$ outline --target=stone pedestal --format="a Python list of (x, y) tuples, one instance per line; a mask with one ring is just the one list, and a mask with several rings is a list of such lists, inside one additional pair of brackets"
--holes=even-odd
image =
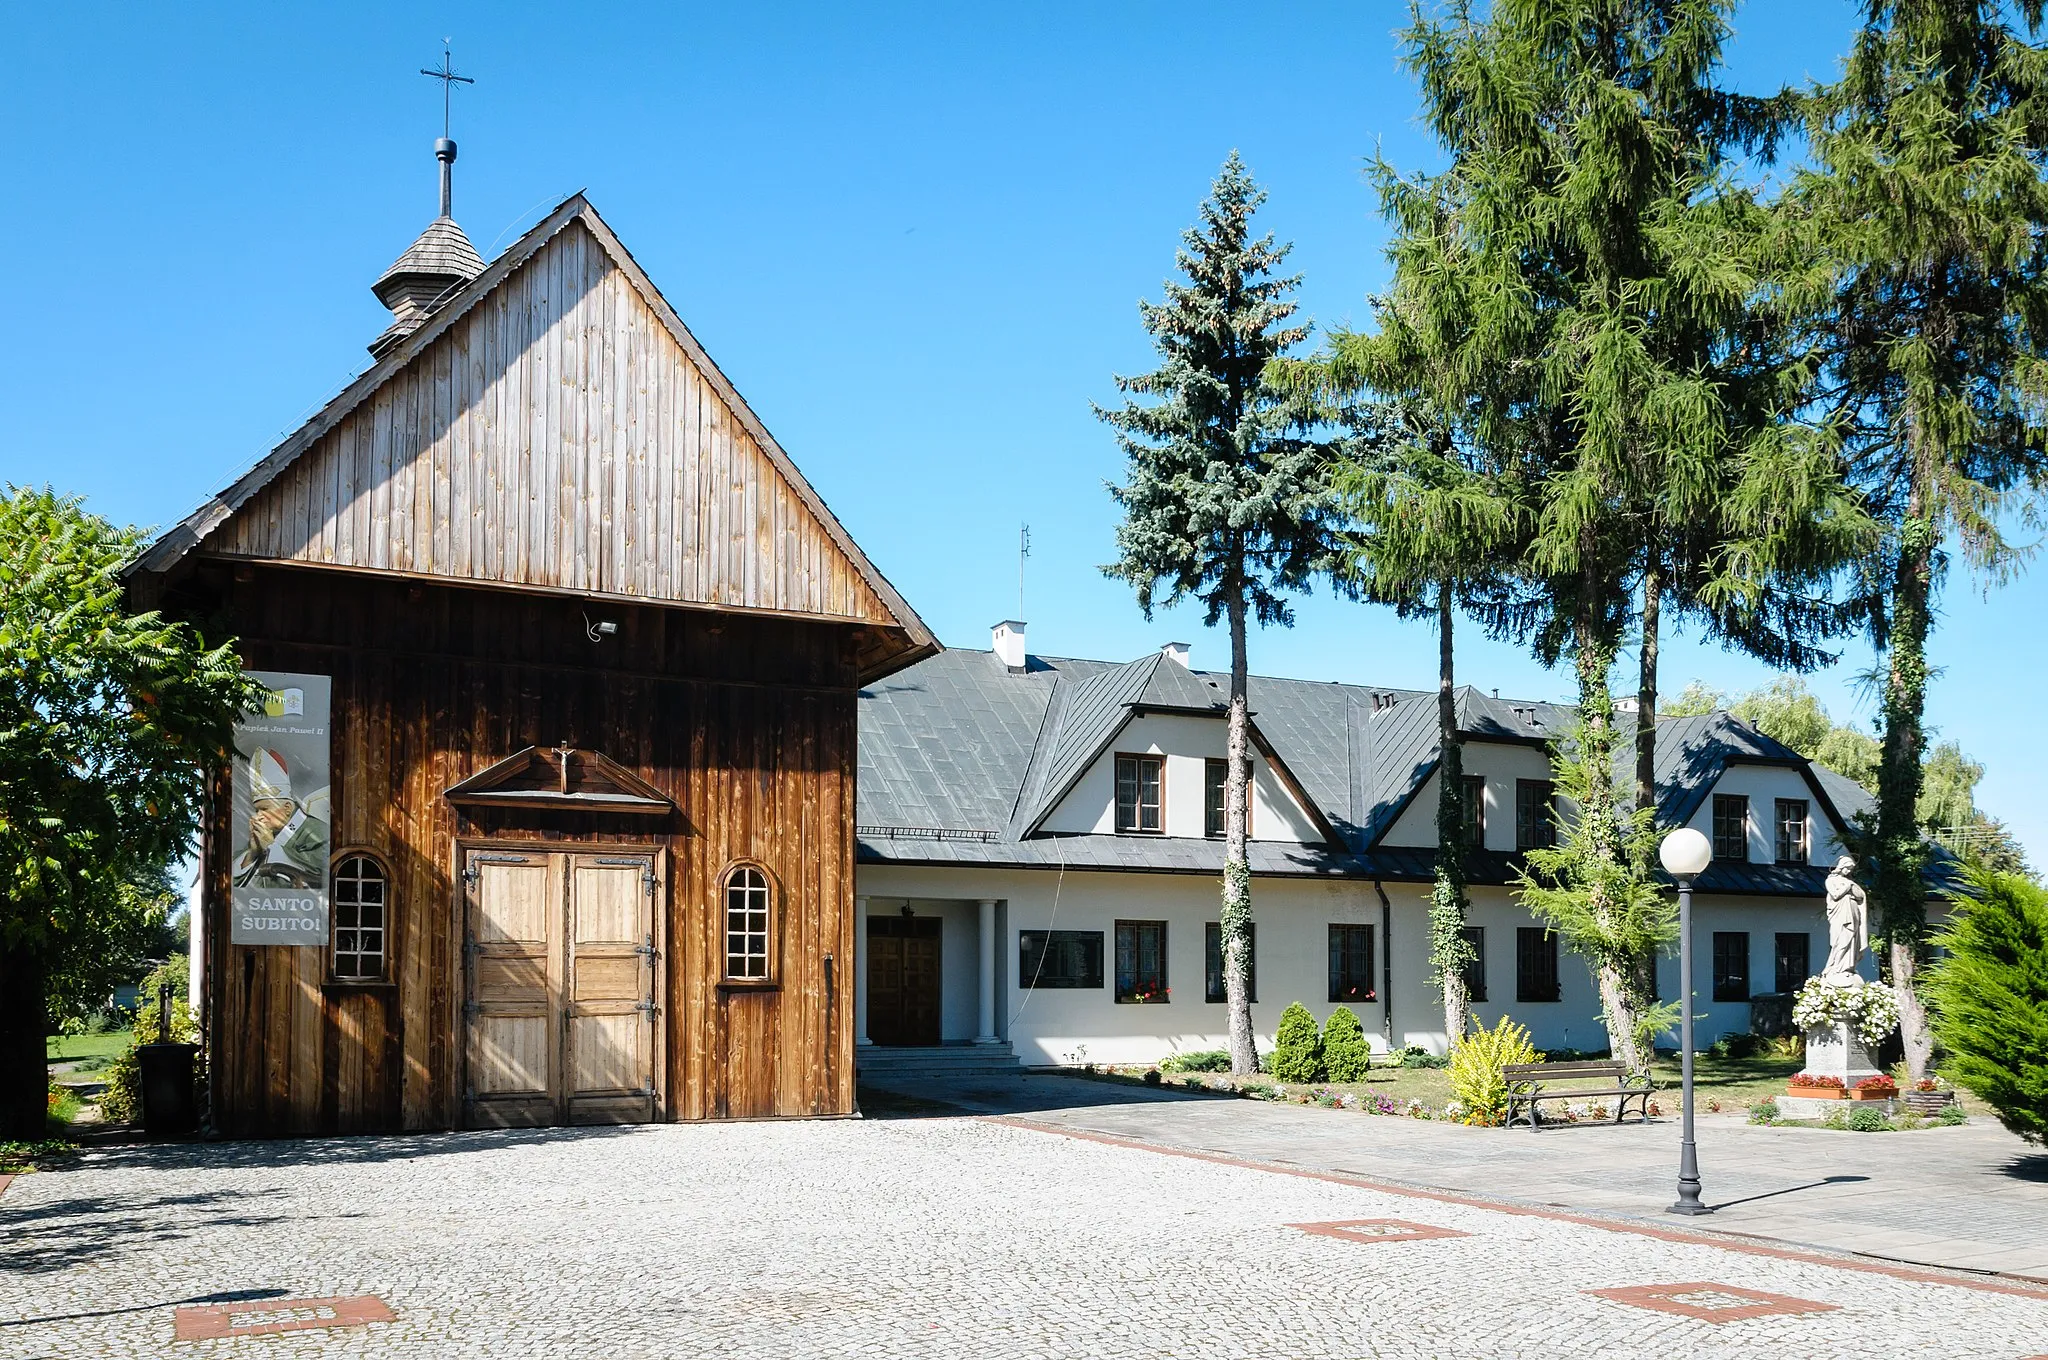
[(1879, 1074), (1854, 1026), (1846, 1023), (1835, 1022), (1807, 1028), (1806, 1033), (1806, 1059), (1803, 1073), (1815, 1076), (1831, 1076), (1841, 1079), (1844, 1087), (1853, 1089), (1860, 1080)]

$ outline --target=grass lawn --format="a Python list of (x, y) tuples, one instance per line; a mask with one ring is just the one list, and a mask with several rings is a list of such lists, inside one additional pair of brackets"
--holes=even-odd
[(112, 1032), (79, 1036), (51, 1036), (46, 1039), (46, 1062), (65, 1062), (96, 1059), (103, 1062), (117, 1056), (127, 1048), (132, 1039), (132, 1031), (123, 1030)]

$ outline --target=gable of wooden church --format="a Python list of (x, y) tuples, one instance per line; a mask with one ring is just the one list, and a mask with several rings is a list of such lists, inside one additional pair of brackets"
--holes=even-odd
[(726, 383), (680, 339), (584, 221), (575, 217), (322, 434), (203, 539), (205, 553), (615, 597), (901, 625), (813, 494), (785, 473)]

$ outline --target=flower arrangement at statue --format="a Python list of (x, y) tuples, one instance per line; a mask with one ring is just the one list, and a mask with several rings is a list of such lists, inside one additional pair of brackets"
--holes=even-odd
[(1898, 1088), (1894, 1079), (1887, 1075), (1879, 1074), (1862, 1079), (1856, 1083), (1855, 1089), (1860, 1091), (1881, 1092), (1888, 1096), (1896, 1093)]
[(1850, 986), (1834, 985), (1816, 977), (1807, 981), (1796, 995), (1792, 1019), (1804, 1030), (1839, 1024), (1852, 1025), (1865, 1046), (1873, 1048), (1882, 1043), (1898, 1024), (1897, 1004), (1890, 987), (1863, 979)]
[(1803, 1072), (1792, 1075), (1788, 1080), (1788, 1085), (1793, 1088), (1804, 1090), (1832, 1090), (1839, 1091), (1845, 1089), (1844, 1080), (1840, 1077), (1829, 1075), (1817, 1075)]

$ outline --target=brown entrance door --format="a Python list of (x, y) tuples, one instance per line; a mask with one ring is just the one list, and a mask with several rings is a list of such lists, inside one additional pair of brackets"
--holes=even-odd
[(465, 1122), (472, 1126), (526, 1126), (647, 1121), (656, 1117), (660, 1021), (655, 923), (657, 878), (652, 854), (465, 850)]
[(869, 917), (868, 922), (868, 1035), (874, 1044), (903, 1046), (936, 1045), (940, 1042), (940, 919), (933, 917)]

